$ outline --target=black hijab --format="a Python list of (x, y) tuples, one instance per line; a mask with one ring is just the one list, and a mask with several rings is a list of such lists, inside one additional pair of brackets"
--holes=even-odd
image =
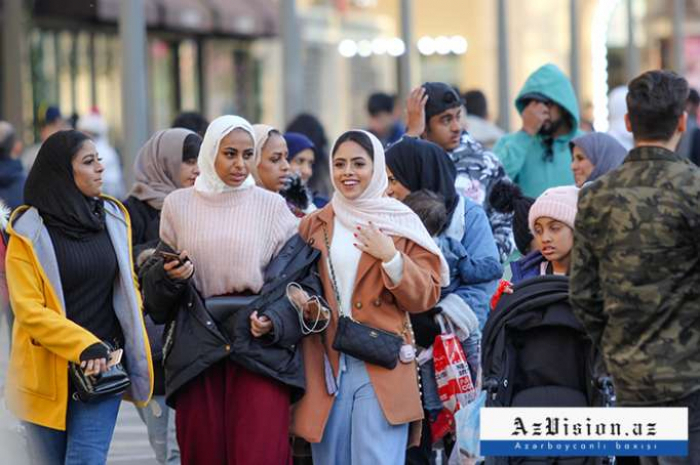
[(450, 224), (454, 212), (457, 206), (459, 199), (455, 186), (455, 182), (457, 173), (454, 163), (440, 146), (430, 142), (410, 137), (405, 137), (386, 151), (386, 163), (396, 179), (405, 187), (413, 193), (424, 188), (441, 195), (444, 199), (448, 215), (447, 224)]
[(83, 133), (74, 130), (58, 131), (48, 138), (41, 146), (36, 159), (28, 175), (24, 190), (25, 203), (37, 209), (46, 226), (58, 229), (66, 235), (74, 239), (81, 240), (103, 230), (105, 226), (105, 216), (102, 199), (86, 197), (75, 184), (72, 163), (73, 158), (89, 138)]

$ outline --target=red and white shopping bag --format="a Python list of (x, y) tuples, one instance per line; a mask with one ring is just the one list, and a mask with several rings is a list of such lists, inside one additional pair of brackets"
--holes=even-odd
[(447, 329), (439, 318), (442, 333), (436, 337), (433, 346), (433, 355), (438, 393), (445, 408), (452, 414), (475, 399), (477, 394), (471, 376), (466, 356), (459, 340), (452, 329)]

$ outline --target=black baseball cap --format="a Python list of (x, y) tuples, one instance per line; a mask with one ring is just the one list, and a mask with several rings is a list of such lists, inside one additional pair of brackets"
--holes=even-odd
[(453, 108), (461, 106), (463, 103), (461, 98), (455, 89), (451, 86), (445, 83), (439, 82), (427, 82), (422, 85), (425, 90), (428, 97), (425, 107), (426, 123), (434, 116)]

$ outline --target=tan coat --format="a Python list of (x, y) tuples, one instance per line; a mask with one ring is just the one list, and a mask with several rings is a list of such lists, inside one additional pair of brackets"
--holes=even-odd
[[(437, 303), (440, 293), (440, 262), (438, 257), (407, 239), (395, 237), (394, 244), (403, 257), (404, 267), (401, 282), (395, 287), (379, 261), (366, 253), (361, 254), (352, 299), (353, 317), (360, 322), (384, 330), (401, 333), (408, 318), (407, 312), (418, 313), (429, 310)], [(331, 348), (337, 328), (337, 305), (327, 264), (327, 252), (324, 239), (324, 226), (330, 241), (333, 236), (334, 213), (331, 204), (320, 211), (305, 217), (300, 226), (300, 234), (308, 243), (322, 252), (322, 259), (319, 263), (319, 271), (324, 289), (324, 296), (333, 309), (331, 322), (325, 333), (325, 341), (320, 334), (304, 338), (302, 345), (306, 382), (306, 394), (293, 408), (292, 433), (314, 443), (320, 442), (335, 398), (328, 394), (325, 383), (323, 355), (325, 350), (336, 376), (339, 368), (339, 353)], [(416, 362), (407, 364), (399, 363), (392, 371), (376, 365), (366, 364), (367, 371), (383, 412), (389, 423), (395, 425), (420, 421), (423, 417)], [(420, 428), (412, 428), (410, 443), (417, 444), (420, 434)], [(405, 334), (406, 340), (410, 343), (411, 334)]]

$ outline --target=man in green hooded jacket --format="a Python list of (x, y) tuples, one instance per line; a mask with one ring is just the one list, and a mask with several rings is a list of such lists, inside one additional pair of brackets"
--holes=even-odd
[(579, 109), (574, 90), (568, 78), (559, 68), (552, 64), (546, 64), (530, 75), (514, 103), (522, 118), (522, 129), (502, 137), (493, 150), (502, 163), (508, 176), (521, 187), (524, 195), (535, 198), (551, 187), (574, 184), (574, 178), (570, 167), (571, 163), (570, 140), (582, 134), (579, 128)]

